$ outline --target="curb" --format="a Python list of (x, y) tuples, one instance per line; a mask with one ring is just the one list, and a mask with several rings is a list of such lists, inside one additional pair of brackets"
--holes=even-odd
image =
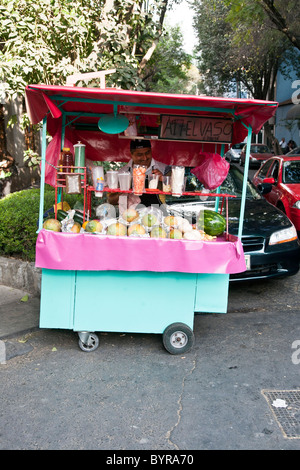
[(34, 262), (28, 262), (13, 258), (0, 257), (0, 284), (22, 290), (29, 293), (39, 296), (41, 289), (41, 268), (36, 268)]

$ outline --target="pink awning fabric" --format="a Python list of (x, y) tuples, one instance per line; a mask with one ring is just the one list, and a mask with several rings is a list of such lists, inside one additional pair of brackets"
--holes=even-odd
[[(61, 146), (62, 114), (66, 115), (65, 144), (73, 150), (73, 145), (79, 141), (86, 145), (86, 158), (95, 161), (115, 161), (126, 162), (130, 160), (130, 140), (122, 139), (117, 135), (106, 134), (98, 129), (97, 125), (100, 115), (113, 113), (117, 110), (118, 114), (144, 115), (144, 118), (153, 115), (159, 116), (163, 114), (174, 115), (211, 116), (221, 119), (225, 118), (233, 120), (233, 129), (232, 144), (242, 142), (248, 134), (245, 126), (251, 126), (254, 133), (258, 133), (265, 122), (275, 114), (278, 104), (274, 102), (258, 100), (223, 98), (193, 95), (159, 93), (125, 90), (46, 85), (28, 85), (25, 90), (26, 106), (31, 122), (36, 125), (47, 115), (47, 130), (53, 138), (53, 143), (47, 147), (46, 160), (50, 165), (46, 165), (46, 183), (53, 184), (52, 165), (56, 166)], [(221, 144), (205, 142), (165, 141), (154, 138), (151, 142), (153, 158), (168, 165), (198, 166), (201, 160), (199, 154), (203, 152), (221, 153)], [(225, 151), (230, 147), (226, 143)]]
[(58, 270), (119, 271), (139, 271), (201, 273), (211, 273), (230, 274), (246, 271), (246, 266), (241, 241), (236, 237), (230, 235), (230, 242), (219, 236), (216, 241), (207, 242), (203, 241), (179, 240), (127, 237), (116, 237), (84, 233), (76, 234), (70, 233), (54, 232), (43, 229), (38, 234), (36, 245), (36, 267)]

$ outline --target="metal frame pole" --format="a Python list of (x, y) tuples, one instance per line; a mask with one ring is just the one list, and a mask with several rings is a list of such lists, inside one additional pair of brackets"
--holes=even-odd
[(244, 170), (244, 171), (242, 194), (240, 212), (239, 227), (238, 232), (238, 236), (240, 239), (242, 238), (243, 228), (244, 217), (247, 186), (249, 163), (250, 150), (252, 134), (252, 129), (251, 125), (247, 126), (243, 124), (248, 130), (247, 142), (246, 147), (246, 152)]
[(45, 176), (46, 154), (46, 137), (47, 121), (47, 117), (44, 117), (43, 122), (42, 135), (41, 156), (41, 167), (40, 188), (40, 196), (39, 217), (39, 224), (37, 233), (41, 230), (43, 225), (44, 203), (44, 198), (45, 180)]

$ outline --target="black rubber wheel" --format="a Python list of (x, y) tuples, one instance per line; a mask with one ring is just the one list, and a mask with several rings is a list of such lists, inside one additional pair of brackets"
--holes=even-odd
[(175, 355), (184, 353), (188, 351), (193, 347), (194, 341), (194, 333), (186, 324), (182, 323), (173, 323), (167, 327), (163, 333), (163, 344), (166, 350), (171, 354)]
[(96, 350), (98, 348), (99, 344), (99, 339), (97, 335), (93, 333), (92, 332), (89, 336), (87, 343), (83, 343), (81, 339), (79, 339), (79, 346), (82, 351), (87, 352), (92, 352)]

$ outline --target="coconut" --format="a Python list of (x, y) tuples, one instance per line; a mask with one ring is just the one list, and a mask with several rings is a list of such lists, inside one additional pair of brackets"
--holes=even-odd
[(182, 232), (178, 229), (174, 229), (176, 228), (172, 229), (171, 228), (169, 235), (170, 239), (181, 239), (183, 236)]
[(146, 232), (145, 228), (140, 224), (132, 224), (128, 229), (128, 236), (144, 235)]
[(197, 230), (194, 229), (186, 232), (185, 232), (183, 237), (184, 239), (193, 240), (201, 240), (202, 238), (202, 234)]
[(157, 225), (158, 220), (157, 216), (153, 213), (149, 212), (150, 213), (145, 214), (142, 219), (142, 223), (147, 227), (153, 227), (156, 223)]
[(177, 226), (178, 224), (178, 220), (175, 216), (169, 215), (164, 218), (164, 222), (167, 226), (172, 227)]
[(150, 237), (153, 238), (167, 238), (167, 233), (163, 228), (159, 226), (154, 226), (150, 233)]
[(127, 228), (124, 224), (117, 222), (118, 223), (113, 223), (107, 227), (107, 233), (108, 235), (119, 236), (126, 236), (127, 234)]
[(132, 222), (139, 217), (139, 213), (134, 209), (132, 208), (128, 208), (130, 209), (125, 210), (122, 215), (123, 220), (130, 223)]

